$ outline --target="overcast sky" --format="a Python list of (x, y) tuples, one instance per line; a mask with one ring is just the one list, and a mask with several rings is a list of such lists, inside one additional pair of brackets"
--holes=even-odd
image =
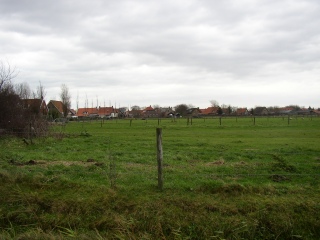
[(314, 0), (164, 0), (89, 0), (0, 0), (0, 60), (9, 63), (18, 69), (19, 74), (14, 83), (27, 82), (33, 90), (41, 83), (46, 89), (46, 101), (53, 99), (58, 100), (62, 84), (67, 84), (72, 96), (72, 105), (75, 109), (78, 95), (79, 107), (84, 107), (87, 98), (90, 105), (126, 107), (137, 105), (142, 107), (151, 105), (172, 106), (182, 103), (191, 104), (196, 107), (204, 108), (210, 106), (210, 100), (215, 100), (222, 104), (229, 104), (240, 107), (269, 106), (285, 106), (291, 104), (303, 106), (320, 107), (320, 0)]

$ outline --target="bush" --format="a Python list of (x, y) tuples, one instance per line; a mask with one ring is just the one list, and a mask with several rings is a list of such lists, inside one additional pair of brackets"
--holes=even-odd
[(38, 113), (35, 113), (32, 109), (28, 109), (24, 108), (22, 99), (13, 91), (12, 85), (8, 85), (4, 88), (0, 89), (0, 107), (1, 111), (0, 118), (0, 133), (5, 134), (12, 134), (24, 137), (28, 137), (31, 133), (34, 136), (44, 136), (48, 131), (48, 125), (47, 120), (43, 116)]

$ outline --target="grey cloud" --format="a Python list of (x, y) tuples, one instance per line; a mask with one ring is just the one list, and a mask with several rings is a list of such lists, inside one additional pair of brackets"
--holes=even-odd
[[(285, 85), (295, 76), (307, 76), (317, 87), (317, 70), (319, 66), (320, 37), (318, 29), (320, 19), (318, 15), (320, 4), (317, 0), (299, 0), (287, 1), (265, 0), (255, 1), (251, 0), (239, 1), (232, 0), (220, 1), (201, 0), (169, 1), (109, 1), (95, 0), (91, 1), (79, 0), (52, 1), (2, 0), (0, 11), (0, 54), (17, 60), (30, 78), (43, 78), (50, 86), (54, 85), (55, 78), (83, 89), (89, 83), (98, 88), (107, 84), (116, 88), (126, 86), (130, 89), (137, 87), (150, 88), (151, 96), (158, 96), (159, 82), (174, 90), (185, 85), (186, 89), (197, 89), (199, 99), (206, 98), (211, 99), (209, 89), (213, 85), (227, 88), (233, 84), (239, 84), (246, 90), (257, 82), (270, 85), (278, 83), (280, 77)], [(203, 90), (197, 82), (209, 86)]]

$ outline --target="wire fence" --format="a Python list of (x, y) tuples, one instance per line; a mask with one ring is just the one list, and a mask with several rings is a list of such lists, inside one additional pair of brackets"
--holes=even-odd
[[(164, 152), (164, 164), (163, 168), (164, 186), (169, 185), (183, 186), (188, 185), (192, 186), (220, 179), (227, 181), (246, 181), (252, 179), (260, 179), (266, 182), (284, 182), (305, 183), (320, 182), (320, 149), (312, 150), (279, 148), (271, 152), (259, 149), (245, 149), (235, 157), (223, 156), (229, 150), (221, 150), (221, 158), (217, 154), (214, 159), (194, 159), (193, 154), (198, 154), (202, 151), (212, 151), (205, 146), (196, 150), (184, 146), (184, 157), (178, 159)], [(83, 182), (98, 180), (110, 185), (123, 184), (129, 184), (133, 181), (149, 184), (157, 181), (157, 164), (155, 147), (152, 156), (140, 155), (147, 161), (141, 160), (137, 161), (133, 155), (134, 152), (144, 151), (145, 147), (132, 146), (131, 153), (124, 153), (123, 160), (121, 155), (114, 158), (113, 149), (104, 149), (105, 157), (99, 161), (91, 160), (88, 154), (85, 161), (71, 160), (63, 162), (52, 160), (29, 160), (33, 156), (23, 157), (22, 147), (19, 146), (0, 154), (2, 165), (6, 164), (12, 167), (16, 167), (18, 172), (20, 168), (26, 168), (30, 174), (41, 173), (49, 179), (61, 176), (68, 176)], [(237, 126), (246, 126), (260, 123), (267, 126), (272, 121), (277, 123), (287, 120), (290, 125), (293, 118), (303, 124), (307, 124), (305, 120), (313, 121), (312, 126), (318, 126), (317, 116), (300, 116), (278, 117), (249, 117), (215, 117), (203, 119), (194, 118), (191, 123), (191, 119), (150, 119), (142, 120), (138, 119), (131, 121), (121, 119), (104, 121), (100, 119), (80, 121), (73, 123), (84, 126), (83, 130), (92, 124), (96, 128), (79, 132), (80, 127), (73, 131), (69, 131), (68, 122), (49, 123), (50, 130), (45, 134), (41, 134), (37, 127), (30, 125), (23, 131), (25, 138), (20, 141), (22, 145), (45, 144), (47, 138), (53, 138), (59, 140), (70, 137), (90, 136), (103, 138), (106, 134), (100, 129), (110, 125), (129, 128), (137, 125), (143, 129), (148, 126), (154, 127), (179, 123), (183, 126), (194, 124), (212, 123), (216, 126), (222, 124), (233, 124)], [(20, 129), (12, 129), (13, 133)], [(319, 139), (316, 134), (315, 141)]]

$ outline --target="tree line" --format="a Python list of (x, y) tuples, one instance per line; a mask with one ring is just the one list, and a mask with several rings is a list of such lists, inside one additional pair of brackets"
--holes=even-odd
[[(0, 107), (1, 111), (0, 118), (0, 134), (3, 133), (8, 132), (20, 135), (30, 134), (30, 129), (33, 129), (32, 134), (45, 134), (48, 129), (46, 116), (43, 116), (33, 108), (29, 108), (25, 106), (25, 99), (37, 99), (41, 102), (45, 98), (46, 94), (45, 88), (40, 82), (35, 91), (32, 91), (27, 83), (13, 84), (13, 79), (17, 77), (18, 73), (15, 67), (13, 67), (8, 63), (0, 61)], [(66, 115), (71, 106), (71, 96), (68, 87), (62, 83), (60, 97), (63, 104), (63, 110)]]

